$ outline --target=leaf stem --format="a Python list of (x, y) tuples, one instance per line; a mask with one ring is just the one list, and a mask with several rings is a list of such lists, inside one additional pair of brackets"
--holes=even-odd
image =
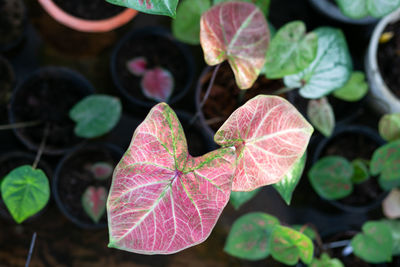
[(296, 89), (297, 88), (292, 88), (284, 87), (272, 93), (275, 95), (278, 95), (283, 94)]
[(23, 122), (10, 124), (4, 125), (0, 125), (0, 130), (7, 130), (12, 129), (23, 128), (35, 126), (39, 125), (42, 122), (38, 121), (32, 121), (30, 122)]
[(29, 267), (29, 266), (33, 252), (33, 250), (34, 248), (37, 235), (37, 234), (35, 231), (34, 233), (31, 240), (30, 248), (28, 254), (28, 256), (26, 262), (25, 267)]
[(350, 244), (350, 240), (342, 240), (340, 241), (332, 242), (324, 245), (323, 248), (325, 249), (329, 249), (343, 247), (348, 246)]
[(49, 124), (46, 124), (46, 128), (45, 129), (43, 138), (39, 147), (39, 149), (36, 156), (35, 160), (32, 166), (33, 169), (36, 169), (39, 162), (42, 154), (44, 150), (46, 142), (49, 132)]

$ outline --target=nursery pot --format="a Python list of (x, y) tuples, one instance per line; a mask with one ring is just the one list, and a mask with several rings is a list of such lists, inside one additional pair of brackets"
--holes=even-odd
[[(96, 2), (91, 1), (49, 0), (39, 0), (39, 2), (42, 6), (55, 20), (64, 25), (75, 30), (85, 32), (107, 32), (117, 28), (129, 22), (132, 18), (136, 16), (137, 12), (136, 10), (124, 8), (107, 3), (105, 0), (96, 0)], [(96, 9), (99, 5), (103, 7), (100, 11)], [(101, 14), (97, 16), (93, 16), (96, 12)]]
[(11, 50), (17, 47), (21, 43), (24, 38), (25, 33), (26, 29), (26, 20), (27, 22), (26, 13), (26, 8), (23, 0), (4, 0), (0, 2), (0, 52), (6, 52)]
[[(398, 92), (400, 92), (400, 88), (392, 88), (385, 82), (386, 70), (382, 70), (378, 61), (378, 56), (381, 48), (379, 42), (381, 35), (389, 25), (398, 22), (400, 18), (400, 9), (395, 12), (383, 18), (376, 27), (371, 38), (365, 62), (366, 66), (365, 66), (370, 88), (370, 97), (369, 102), (376, 111), (382, 114), (389, 113), (396, 113), (400, 112), (400, 98), (393, 93), (392, 89), (394, 89)], [(398, 67), (398, 64), (391, 62), (389, 62), (392, 68)], [(398, 55), (387, 55), (387, 57), (392, 59), (398, 57)], [(395, 72), (394, 76), (399, 77)], [(392, 39), (396, 39), (396, 35), (395, 37)]]
[[(374, 151), (379, 147), (385, 143), (376, 131), (364, 126), (352, 125), (354, 126), (348, 126), (338, 127), (330, 138), (325, 139), (320, 142), (316, 148), (313, 158), (313, 165), (320, 159), (325, 156), (342, 156), (350, 161), (359, 158), (370, 160)], [(388, 193), (381, 190), (376, 177), (371, 177), (366, 182), (355, 185), (351, 195), (341, 200), (326, 200), (332, 205), (344, 211), (354, 213), (365, 213), (375, 208), (379, 207), (381, 203)]]
[(143, 108), (150, 108), (157, 104), (157, 101), (147, 98), (143, 93), (141, 87), (142, 76), (136, 76), (129, 72), (127, 66), (127, 62), (132, 59), (139, 57), (144, 57), (147, 61), (148, 69), (159, 67), (168, 70), (172, 75), (174, 79), (174, 89), (172, 95), (166, 102), (171, 105), (179, 101), (187, 93), (191, 86), (194, 76), (194, 62), (193, 57), (187, 46), (175, 40), (170, 33), (161, 28), (155, 27), (149, 27), (129, 32), (116, 46), (113, 51), (111, 63), (111, 72), (114, 83), (123, 97), (129, 104), (128, 108), (132, 109), (138, 112), (144, 112)]
[[(30, 153), (15, 151), (10, 152), (6, 152), (0, 156), (0, 179), (4, 178), (9, 172), (18, 167), (24, 165), (32, 165), (35, 160), (36, 155)], [(15, 222), (8, 210), (4, 203), (0, 192), (0, 216), (5, 219), (11, 222)], [(52, 176), (52, 170), (46, 162), (41, 159), (38, 164), (38, 169), (44, 170), (43, 171), (50, 180)], [(42, 214), (43, 214), (46, 208), (44, 208), (36, 214), (24, 221), (24, 223), (28, 223), (34, 220)]]
[(9, 116), (10, 123), (33, 122), (39, 122), (36, 126), (14, 129), (14, 132), (20, 141), (31, 150), (37, 151), (48, 127), (48, 134), (43, 154), (56, 155), (60, 155), (83, 141), (84, 139), (77, 137), (74, 132), (75, 123), (69, 117), (69, 111), (76, 103), (85, 97), (94, 92), (92, 85), (82, 76), (78, 73), (69, 69), (58, 67), (45, 67), (33, 73), (21, 82), (14, 91), (11, 100)]
[(82, 197), (87, 187), (92, 186), (98, 187), (103, 186), (108, 191), (111, 185), (112, 177), (102, 180), (96, 180), (90, 170), (90, 166), (98, 162), (105, 162), (111, 164), (114, 168), (121, 159), (123, 152), (119, 147), (106, 143), (95, 143), (85, 145), (75, 149), (63, 157), (57, 166), (52, 186), (52, 192), (57, 205), (63, 214), (78, 227), (86, 229), (101, 229), (107, 227), (106, 211), (98, 223), (93, 222), (83, 209), (82, 202)]

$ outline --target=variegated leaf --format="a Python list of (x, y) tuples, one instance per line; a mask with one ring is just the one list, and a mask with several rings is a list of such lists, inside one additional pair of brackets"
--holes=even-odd
[(334, 112), (332, 107), (329, 103), (326, 97), (322, 97), (324, 98), (313, 100), (309, 100), (307, 108), (307, 115), (313, 126), (321, 132), (324, 136), (328, 137), (332, 135), (335, 125), (335, 119)]
[(177, 5), (179, 0), (105, 0), (108, 2), (113, 4), (118, 5), (137, 10), (141, 12), (151, 14), (164, 15), (168, 16), (175, 17)]

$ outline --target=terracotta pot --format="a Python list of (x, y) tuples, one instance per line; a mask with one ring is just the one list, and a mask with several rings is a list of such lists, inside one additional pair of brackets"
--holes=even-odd
[(132, 9), (127, 9), (119, 14), (113, 17), (101, 20), (94, 21), (92, 20), (88, 20), (76, 17), (67, 13), (60, 8), (51, 0), (38, 0), (42, 7), (47, 11), (49, 15), (62, 24), (75, 30), (85, 32), (107, 32), (117, 28), (125, 24), (135, 17), (138, 12)]

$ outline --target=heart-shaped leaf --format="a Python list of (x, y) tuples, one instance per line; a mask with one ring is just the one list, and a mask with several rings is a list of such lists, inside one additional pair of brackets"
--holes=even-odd
[(244, 204), (249, 201), (258, 194), (258, 192), (262, 189), (260, 188), (259, 188), (252, 191), (244, 192), (234, 192), (236, 191), (231, 192), (230, 201), (231, 203), (237, 211), (243, 204)]
[(321, 27), (314, 31), (318, 38), (318, 49), (316, 57), (309, 67), (299, 73), (287, 76), (284, 77), (284, 82), (287, 87), (292, 88), (300, 88), (300, 95), (306, 98), (315, 99), (320, 98), (345, 85), (349, 79), (352, 71), (352, 62), (345, 38), (341, 30), (328, 27)]
[(268, 257), (270, 252), (269, 241), (271, 233), (274, 227), (279, 224), (279, 220), (275, 217), (261, 212), (255, 212), (244, 215), (235, 221), (229, 234), (224, 249), (228, 254), (242, 259), (253, 260), (260, 260)]
[(233, 113), (215, 134), (214, 139), (216, 143), (224, 147), (236, 146), (237, 164), (232, 186), (232, 191), (251, 191), (259, 187), (279, 182), (293, 167), (296, 162), (303, 156), (309, 141), (313, 128), (291, 104), (281, 97), (260, 95), (248, 101), (248, 102)]
[(300, 21), (294, 21), (283, 26), (276, 34), (272, 40), (266, 56), (266, 73), (267, 77), (272, 79), (281, 78), (287, 75), (295, 74), (307, 68), (315, 58), (317, 54), (318, 42), (318, 36), (314, 33), (306, 34), (306, 27), (304, 23)]
[(384, 214), (387, 218), (394, 219), (400, 218), (400, 190), (398, 189), (393, 189), (390, 193), (384, 200), (382, 205)]
[(383, 223), (390, 228), (391, 233), (393, 241), (393, 246), (392, 255), (395, 256), (399, 256), (400, 254), (400, 221), (398, 220), (381, 220), (382, 224)]
[(235, 75), (236, 82), (239, 88), (244, 89), (248, 89), (253, 85), (265, 63), (265, 57), (269, 42), (269, 29), (265, 18), (261, 11), (253, 4), (244, 2), (235, 2), (222, 3), (213, 7), (202, 15), (200, 27), (200, 40), (204, 53), (205, 60), (208, 65), (217, 65), (227, 59)]
[(315, 191), (323, 198), (331, 200), (343, 198), (351, 194), (353, 189), (353, 185), (351, 180), (353, 173), (353, 165), (344, 158), (337, 156), (329, 156), (321, 159), (313, 165), (311, 169), (308, 174), (311, 184)]
[[(266, 17), (268, 17), (269, 13), (270, 4), (271, 0), (239, 0), (241, 1), (255, 4), (262, 12), (265, 16)], [(236, 1), (238, 0), (214, 0), (214, 5), (216, 5), (223, 2)]]
[(105, 0), (108, 2), (113, 4), (118, 5), (137, 10), (144, 13), (160, 15), (164, 15), (172, 17), (175, 17), (177, 5), (179, 0)]
[(147, 70), (147, 64), (148, 66), (147, 60), (143, 57), (139, 57), (131, 59), (127, 63), (127, 68), (130, 73), (137, 76), (141, 76), (144, 75)]
[(104, 180), (110, 178), (112, 174), (113, 170), (113, 166), (111, 166), (111, 164), (107, 162), (96, 162), (98, 163), (93, 164), (90, 169), (95, 178), (99, 180)]
[(312, 240), (315, 240), (317, 235), (318, 235), (316, 231), (311, 227), (307, 225), (292, 225), (292, 228), (297, 231), (302, 233), (308, 237)]
[(326, 97), (318, 99), (308, 101), (307, 111), (307, 115), (313, 126), (320, 131), (323, 135), (327, 137), (331, 136), (335, 127), (335, 118), (333, 109)]
[(399, 139), (400, 139), (400, 113), (395, 113), (393, 114), (387, 114), (382, 117), (379, 122), (379, 132), (382, 138), (388, 141), (393, 141)]
[(89, 186), (85, 191), (82, 197), (82, 205), (85, 211), (90, 218), (97, 224), (105, 212), (106, 206), (107, 192), (105, 188), (103, 187), (99, 187), (97, 188), (93, 186)]
[(354, 71), (356, 72), (353, 72), (350, 78), (346, 84), (342, 87), (334, 91), (333, 94), (336, 98), (346, 101), (351, 102), (359, 101), (361, 99), (368, 93), (368, 85), (365, 79), (365, 75), (363, 72), (359, 71)]
[(353, 175), (351, 179), (353, 183), (359, 184), (364, 182), (370, 178), (369, 171), (369, 169), (365, 160), (361, 159), (356, 159), (351, 162), (351, 163), (353, 167)]
[(371, 175), (375, 176), (380, 175), (379, 184), (386, 190), (390, 190), (390, 189), (400, 185), (400, 140), (386, 144), (374, 151), (371, 161), (370, 166), (370, 171)]
[(352, 239), (351, 244), (355, 255), (369, 263), (380, 263), (387, 262), (391, 261), (392, 257), (393, 241), (392, 235), (389, 227), (385, 224), (381, 222), (371, 221), (364, 224), (362, 228), (363, 233), (359, 233)]
[(380, 18), (392, 12), (400, 6), (400, 0), (389, 0), (391, 1), (383, 0), (335, 0), (343, 13), (347, 16), (354, 19), (358, 19), (363, 18), (369, 15), (374, 16), (372, 17)]
[(310, 264), (313, 258), (313, 251), (314, 249), (312, 241), (305, 235), (297, 231), (287, 227), (281, 226), (277, 226), (273, 229), (270, 240), (270, 244), (271, 254), (274, 259), (282, 263), (289, 265), (294, 265), (301, 259), (305, 264)]
[(142, 91), (145, 96), (158, 102), (167, 102), (173, 92), (174, 86), (174, 79), (172, 75), (168, 70), (158, 67), (149, 70), (145, 73), (141, 82)]
[(144, 254), (171, 254), (204, 241), (209, 235), (227, 202), (231, 191), (231, 184), (234, 167), (235, 155), (232, 148), (219, 149), (200, 157), (193, 158), (189, 155), (185, 136), (181, 125), (176, 115), (166, 103), (161, 103), (152, 108), (145, 120), (136, 130), (129, 148), (115, 170), (107, 204), (110, 240), (109, 246), (132, 252)]
[(44, 208), (48, 201), (50, 196), (50, 189), (48, 179), (43, 171), (39, 169), (33, 169), (32, 166), (24, 165), (13, 170), (6, 176), (4, 178), (1, 183), (1, 192), (4, 203), (12, 216), (17, 223), (21, 223)]
[(294, 165), (291, 171), (285, 175), (285, 177), (278, 182), (274, 184), (273, 185), (273, 186), (278, 192), (284, 200), (288, 206), (289, 205), (290, 205), (292, 197), (292, 195), (303, 173), (306, 161), (306, 152)]
[(322, 253), (320, 259), (315, 258), (313, 259), (311, 264), (310, 267), (344, 267), (343, 263), (338, 259), (336, 258), (331, 259), (327, 253)]
[(110, 131), (119, 121), (121, 114), (122, 106), (120, 101), (118, 98), (105, 95), (92, 95), (86, 97), (77, 103), (70, 111), (69, 115), (72, 120), (76, 122), (75, 130), (75, 134), (80, 137), (87, 138), (91, 138), (98, 137)]
[(367, 0), (368, 9), (370, 13), (370, 15), (374, 17), (379, 18), (383, 17), (394, 11), (398, 8), (400, 7), (400, 0), (393, 0), (389, 1), (385, 0)]

